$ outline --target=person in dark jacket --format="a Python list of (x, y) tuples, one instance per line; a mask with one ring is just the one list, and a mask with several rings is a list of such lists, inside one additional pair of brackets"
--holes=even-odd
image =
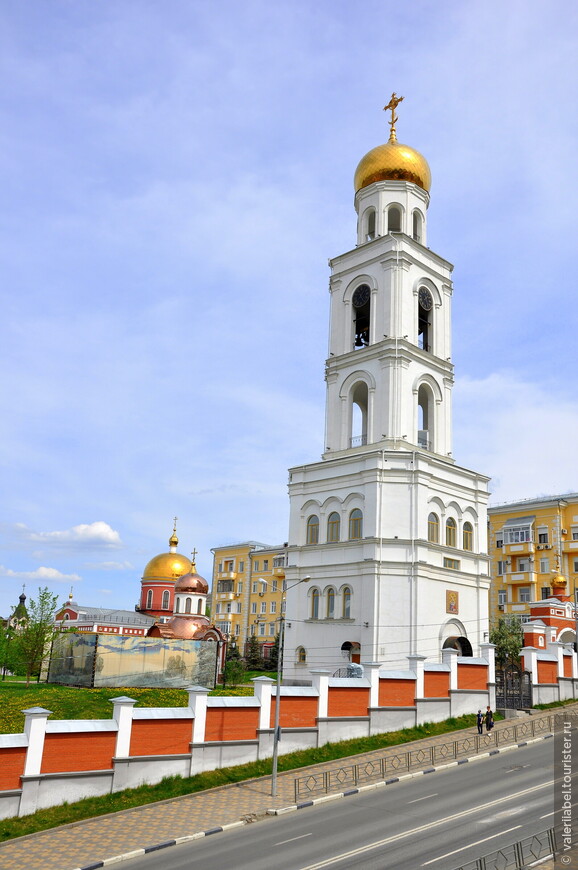
[(483, 715), (481, 710), (478, 710), (477, 717), (477, 724), (478, 734), (482, 734), (483, 732), (484, 715)]
[(493, 713), (489, 705), (487, 708), (485, 715), (485, 719), (486, 731), (489, 732), (494, 726), (494, 722)]

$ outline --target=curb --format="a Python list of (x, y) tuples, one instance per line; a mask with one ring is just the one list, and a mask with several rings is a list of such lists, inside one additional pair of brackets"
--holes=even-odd
[[(389, 779), (347, 790), (343, 792), (329, 795), (285, 807), (267, 810), (266, 815), (278, 816), (313, 806), (378, 789), (392, 784), (479, 760), (530, 745), (546, 739), (552, 738), (554, 734), (547, 734), (530, 740), (496, 749), (477, 755)], [(173, 846), (203, 838), (218, 833), (246, 826), (249, 822), (245, 819), (199, 832), (121, 854), (74, 869), (77, 870), (97, 870), (133, 858), (138, 857)]]

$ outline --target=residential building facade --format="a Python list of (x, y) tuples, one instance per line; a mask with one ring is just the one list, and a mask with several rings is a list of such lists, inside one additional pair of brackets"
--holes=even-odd
[(243, 654), (251, 637), (256, 636), (265, 657), (269, 654), (279, 630), (279, 618), (284, 612), (285, 569), (287, 558), (287, 545), (273, 547), (253, 540), (212, 549), (214, 558), (211, 602), (213, 622)]
[(531, 612), (531, 603), (552, 597), (553, 579), (561, 575), (568, 579), (567, 594), (573, 597), (577, 586), (578, 570), (578, 492), (523, 500), (490, 507), (488, 511), (489, 525), (489, 550), (492, 580), (490, 590), (489, 618), (494, 621), (503, 615), (516, 615), (526, 622)]

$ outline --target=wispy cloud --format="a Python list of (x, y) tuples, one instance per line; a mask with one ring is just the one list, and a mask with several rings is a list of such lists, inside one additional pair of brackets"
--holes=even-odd
[(102, 547), (107, 548), (114, 548), (122, 546), (122, 542), (119, 533), (112, 528), (108, 523), (100, 521), (87, 524), (79, 524), (67, 530), (42, 532), (37, 532), (27, 529), (22, 523), (18, 526), (22, 537), (35, 543), (41, 543), (51, 545), (96, 548)]
[(11, 578), (18, 580), (31, 580), (62, 583), (78, 582), (82, 580), (81, 576), (77, 574), (66, 574), (54, 568), (42, 566), (32, 571), (15, 571), (0, 565), (0, 576)]

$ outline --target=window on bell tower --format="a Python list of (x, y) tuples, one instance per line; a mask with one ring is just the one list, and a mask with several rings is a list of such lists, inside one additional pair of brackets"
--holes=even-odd
[(362, 381), (354, 385), (351, 394), (351, 432), (349, 446), (354, 447), (363, 446), (367, 444), (367, 431), (368, 403), (369, 397), (367, 384)]
[(422, 217), (419, 211), (415, 210), (412, 216), (412, 231), (413, 239), (421, 244), (422, 241)]
[(420, 287), (418, 293), (418, 346), (422, 349), (428, 352), (432, 353), (432, 339), (433, 335), (432, 324), (433, 300), (431, 292), (425, 287)]
[(395, 232), (401, 232), (401, 209), (397, 206), (393, 205), (388, 208), (388, 233)]
[(433, 397), (428, 387), (424, 384), (419, 386), (418, 395), (418, 424), (417, 441), (419, 446), (427, 450), (433, 450)]
[(371, 288), (366, 284), (362, 284), (357, 287), (352, 296), (352, 304), (354, 333), (355, 337), (354, 342), (354, 349), (359, 349), (365, 347), (369, 344), (370, 332), (371, 302)]
[(370, 241), (376, 238), (376, 214), (375, 209), (371, 208), (366, 213), (366, 224), (365, 241), (369, 242)]

